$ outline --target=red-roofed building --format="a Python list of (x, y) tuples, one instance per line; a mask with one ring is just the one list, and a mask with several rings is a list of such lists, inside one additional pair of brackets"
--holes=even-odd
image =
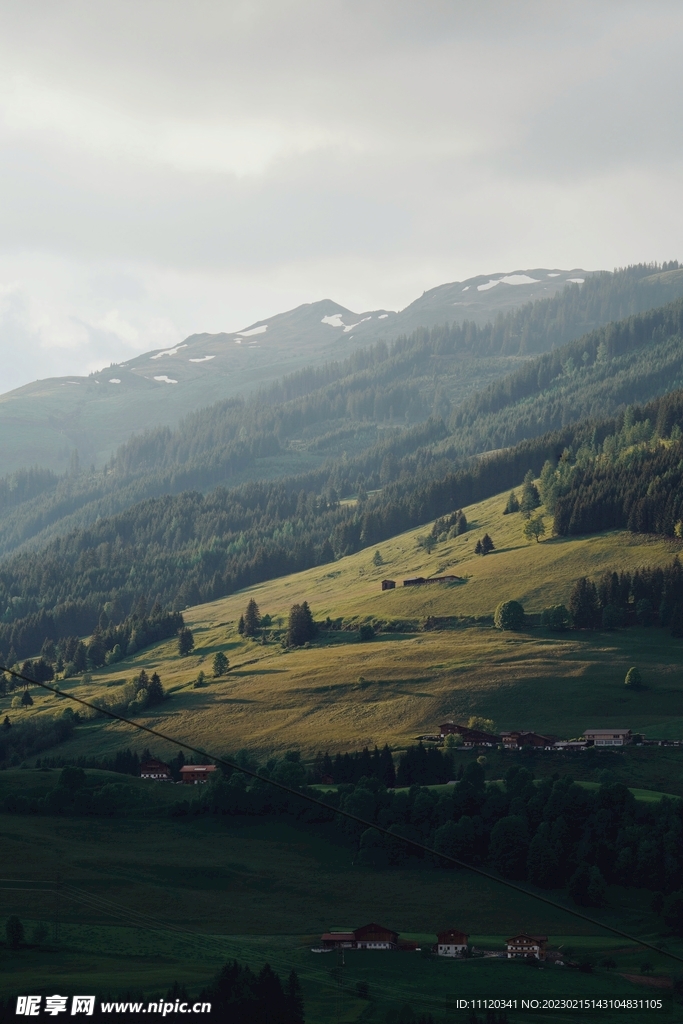
[(398, 945), (398, 933), (375, 923), (371, 923), (355, 930), (354, 935), (356, 944), (356, 948), (375, 949), (395, 949)]
[(181, 777), (184, 784), (202, 784), (208, 781), (212, 773), (216, 771), (216, 765), (184, 765), (180, 770)]

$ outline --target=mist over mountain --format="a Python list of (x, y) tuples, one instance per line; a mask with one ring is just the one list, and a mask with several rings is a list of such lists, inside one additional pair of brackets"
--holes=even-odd
[(60, 472), (66, 469), (76, 448), (82, 462), (100, 467), (130, 434), (158, 425), (176, 425), (183, 415), (221, 399), (252, 392), (288, 373), (334, 359), (344, 359), (355, 350), (382, 339), (389, 342), (420, 327), (468, 321), (481, 325), (526, 303), (554, 295), (570, 281), (584, 281), (585, 271), (533, 270), (481, 276), (431, 289), (399, 313), (381, 309), (356, 313), (328, 299), (308, 304), (251, 324), (236, 333), (194, 334), (172, 347), (154, 350), (86, 377), (72, 375), (37, 381), (0, 396), (0, 426), (5, 442), (0, 453), (0, 475), (35, 464)]

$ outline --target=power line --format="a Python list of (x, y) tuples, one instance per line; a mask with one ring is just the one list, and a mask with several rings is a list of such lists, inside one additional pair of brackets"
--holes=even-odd
[(68, 699), (101, 714), (202, 757), (207, 757), (218, 764), (234, 771), (238, 771), (257, 781), (268, 784), (290, 795), (384, 835), (394, 841), (398, 840), (415, 849), (449, 863), (567, 914), (683, 964), (683, 957), (611, 925), (597, 920), (583, 913), (540, 894), (527, 890), (522, 886), (446, 854), (441, 853), (423, 843), (398, 835), (383, 827), (348, 811), (333, 807), (318, 798), (272, 779), (220, 756), (207, 752), (152, 728), (127, 718), (107, 708), (102, 708), (93, 703), (71, 693), (65, 693), (45, 682), (38, 682), (18, 672), (0, 665), (0, 672), (5, 672), (29, 685), (41, 687), (59, 697)]

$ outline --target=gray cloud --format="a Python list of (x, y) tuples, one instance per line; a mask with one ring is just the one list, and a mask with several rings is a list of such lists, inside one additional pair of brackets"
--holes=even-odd
[[(595, 267), (676, 256), (683, 223), (680, 200), (682, 93), (678, 84), (683, 15), (679, 2), (577, 2), (570, 6), (533, 2), (283, 2), (160, 2), (44, 3), (6, 7), (0, 17), (0, 287), (15, 305), (0, 321), (0, 349), (9, 353), (0, 369), (0, 389), (59, 368), (71, 373), (202, 330), (236, 329), (282, 308), (328, 295), (353, 308), (400, 307), (428, 286), (473, 274), (539, 264)], [(11, 347), (20, 328), (27, 357), (12, 364)]]

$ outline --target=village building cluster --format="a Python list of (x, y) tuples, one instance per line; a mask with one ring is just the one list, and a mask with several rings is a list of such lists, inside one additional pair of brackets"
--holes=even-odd
[[(513, 959), (535, 959), (540, 961), (551, 960), (561, 965), (567, 962), (560, 953), (547, 950), (548, 937), (521, 932), (507, 939), (504, 950), (476, 950), (469, 943), (470, 935), (452, 927), (436, 933), (436, 941), (430, 949), (440, 957), (461, 958), (475, 955)], [(421, 946), (413, 940), (401, 939), (400, 934), (394, 930), (373, 922), (353, 930), (332, 930), (321, 935), (319, 946), (313, 948), (313, 952), (321, 953), (341, 950), (421, 951)]]
[(590, 728), (585, 730), (583, 737), (577, 740), (565, 740), (549, 735), (540, 734), (533, 731), (504, 731), (498, 734), (491, 733), (461, 725), (452, 721), (440, 724), (438, 738), (442, 740), (448, 735), (456, 735), (461, 737), (463, 747), (502, 747), (509, 750), (518, 750), (524, 748), (533, 748), (547, 750), (561, 750), (584, 749), (589, 747), (606, 748), (622, 747), (635, 742), (642, 742), (642, 737), (633, 734), (631, 730), (626, 728)]

